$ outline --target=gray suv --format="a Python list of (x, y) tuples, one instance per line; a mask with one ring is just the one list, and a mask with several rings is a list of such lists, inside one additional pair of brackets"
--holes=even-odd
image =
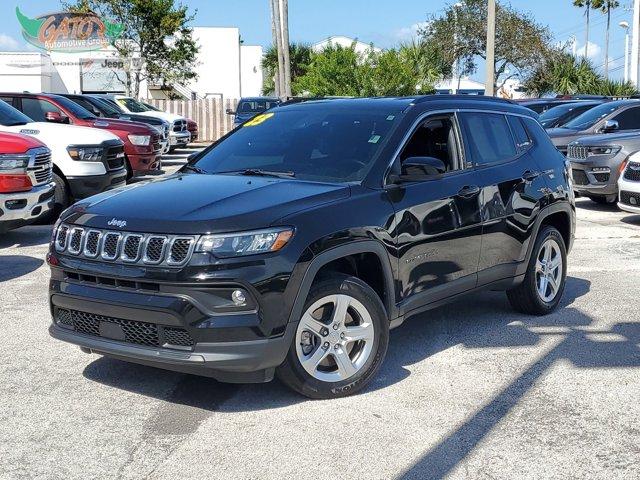
[(566, 155), (568, 145), (572, 142), (586, 136), (640, 130), (640, 100), (621, 100), (608, 102), (590, 109), (567, 123), (561, 128), (552, 128), (547, 131), (557, 149)]
[(571, 162), (574, 184), (574, 191), (582, 196), (586, 196), (599, 203), (614, 203), (618, 196), (618, 180), (626, 161), (631, 154), (640, 151), (640, 131), (604, 135), (596, 135), (584, 137), (570, 143), (567, 149), (567, 159)]

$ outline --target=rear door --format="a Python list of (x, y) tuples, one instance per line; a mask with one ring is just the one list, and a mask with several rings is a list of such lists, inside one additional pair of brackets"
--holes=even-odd
[(406, 312), (455, 294), (474, 288), (477, 280), (477, 268), (481, 245), (480, 190), (474, 169), (467, 169), (457, 119), (455, 113), (445, 113), (427, 117), (417, 126), (401, 150), (393, 166), (394, 172), (399, 172), (403, 161), (411, 157), (434, 157), (444, 161), (446, 172), (423, 181), (401, 184), (387, 191), (396, 212), (396, 221), (392, 233), (397, 243), (399, 266), (399, 288), (402, 298), (402, 310)]
[(540, 200), (547, 192), (544, 177), (530, 153), (534, 145), (520, 117), (501, 113), (465, 112), (460, 114), (468, 152), (475, 169), (478, 173), (483, 193), (482, 198), (481, 214), (483, 226), (482, 245), (478, 268), (478, 285), (513, 277), (519, 264), (525, 260), (527, 247), (530, 240), (531, 226), (537, 212)]

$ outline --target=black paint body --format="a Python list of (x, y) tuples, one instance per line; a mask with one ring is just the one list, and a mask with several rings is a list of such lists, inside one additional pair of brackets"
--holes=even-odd
[[(106, 315), (125, 316), (152, 323), (173, 322), (186, 327), (196, 342), (193, 351), (176, 359), (160, 351), (146, 352), (64, 331), (54, 323), (50, 329), (52, 335), (100, 353), (172, 369), (216, 376), (225, 380), (265, 381), (284, 359), (314, 275), (330, 261), (363, 253), (374, 255), (379, 260), (381, 297), (393, 326), (406, 317), (479, 288), (510, 288), (522, 280), (539, 225), (548, 220), (560, 228), (570, 249), (575, 229), (575, 205), (567, 166), (530, 110), (505, 101), (451, 96), (438, 96), (413, 99), (361, 99), (317, 101), (276, 108), (322, 108), (324, 102), (337, 102), (347, 110), (353, 103), (366, 102), (394, 111), (402, 118), (387, 138), (364, 181), (350, 184), (328, 184), (289, 179), (184, 173), (89, 198), (69, 209), (63, 217), (64, 223), (111, 229), (107, 224), (113, 217), (127, 219), (127, 230), (171, 234), (202, 234), (254, 230), (271, 226), (290, 226), (296, 229), (292, 240), (279, 252), (224, 260), (205, 253), (195, 254), (183, 268), (140, 267), (90, 261), (54, 253), (50, 291), (52, 307), (81, 308)], [(461, 151), (464, 168), (429, 180), (389, 185), (388, 176), (402, 147), (415, 127), (430, 115), (446, 113), (458, 118), (467, 111), (485, 111), (522, 117), (533, 142), (528, 150), (501, 164), (478, 166), (471, 152)], [(253, 295), (257, 308), (250, 313), (207, 315), (194, 299), (229, 284), (242, 286)], [(159, 292), (99, 286), (82, 281), (80, 274), (158, 284)], [(467, 132), (458, 124), (463, 146), (467, 146)]]

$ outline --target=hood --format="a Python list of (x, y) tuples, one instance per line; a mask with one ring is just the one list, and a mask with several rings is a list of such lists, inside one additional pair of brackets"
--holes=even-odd
[(0, 133), (0, 155), (5, 154), (21, 154), (25, 153), (29, 150), (35, 148), (44, 147), (44, 144), (32, 137), (10, 133)]
[(47, 122), (31, 122), (23, 125), (9, 126), (0, 126), (1, 131), (25, 134), (37, 138), (47, 145), (64, 143), (66, 145), (75, 144), (82, 145), (100, 144), (105, 141), (115, 140), (120, 141), (118, 137), (106, 130), (80, 126), (60, 124)]
[(565, 128), (552, 128), (546, 130), (553, 143), (556, 147), (562, 147), (581, 137), (585, 134), (576, 130)]
[(185, 117), (175, 114), (168, 113), (164, 112), (154, 111), (150, 111), (146, 112), (140, 112), (135, 115), (149, 116), (150, 117), (159, 118), (167, 121), (171, 123), (177, 120), (185, 120)]
[(109, 130), (116, 130), (125, 131), (128, 133), (144, 135), (151, 135), (157, 132), (147, 125), (133, 121), (114, 119), (98, 118), (90, 122), (94, 127)]
[(174, 234), (199, 234), (243, 231), (269, 227), (279, 219), (297, 212), (350, 196), (349, 186), (271, 178), (225, 175), (176, 174), (146, 183), (140, 183), (94, 196), (75, 204), (65, 215), (65, 221), (97, 228), (114, 229), (107, 223), (114, 220), (127, 222), (122, 231)]
[(630, 140), (638, 141), (639, 139), (640, 130), (635, 130), (633, 131), (626, 131), (623, 133), (619, 133), (599, 134), (579, 137), (576, 141), (577, 144), (584, 145), (606, 145), (623, 142)]

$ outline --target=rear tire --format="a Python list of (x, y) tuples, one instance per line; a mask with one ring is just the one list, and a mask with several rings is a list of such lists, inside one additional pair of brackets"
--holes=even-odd
[(389, 322), (383, 304), (374, 290), (358, 278), (337, 273), (328, 278), (315, 282), (308, 295), (301, 319), (284, 363), (276, 371), (278, 378), (286, 385), (302, 395), (315, 399), (327, 399), (343, 397), (356, 393), (368, 384), (381, 366), (386, 354), (389, 335)]
[(550, 226), (544, 226), (538, 236), (535, 243), (523, 282), (517, 287), (506, 292), (508, 299), (513, 308), (522, 313), (533, 315), (546, 315), (556, 309), (560, 301), (565, 287), (567, 266), (566, 246), (562, 237), (558, 230)]

